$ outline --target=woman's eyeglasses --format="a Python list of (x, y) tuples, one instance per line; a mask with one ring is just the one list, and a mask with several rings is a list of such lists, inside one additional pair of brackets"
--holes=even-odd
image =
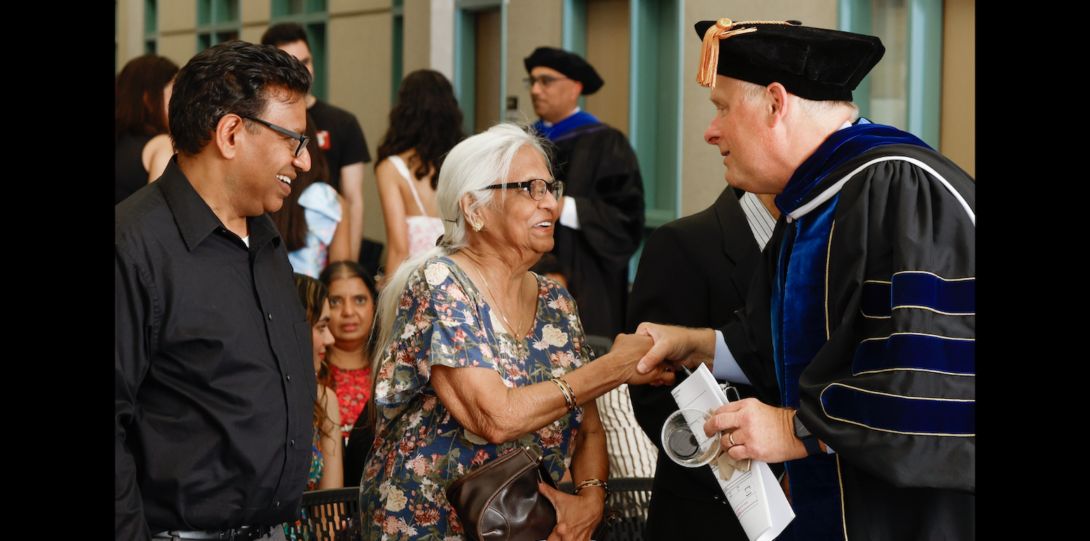
[(555, 199), (559, 200), (563, 196), (564, 188), (564, 182), (557, 180), (550, 182), (543, 179), (533, 179), (520, 182), (490, 185), (483, 189), (525, 188), (534, 200), (540, 200), (545, 196), (546, 192), (551, 192)]

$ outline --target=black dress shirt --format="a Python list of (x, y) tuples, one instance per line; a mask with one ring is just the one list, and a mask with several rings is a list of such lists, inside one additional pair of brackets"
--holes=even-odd
[(219, 530), (254, 524), (274, 524), (297, 520), (310, 466), (316, 384), (312, 362), (311, 331), (292, 281), (292, 272), (282, 240), (268, 215), (248, 218), (249, 248), (238, 235), (226, 229), (172, 159), (160, 180), (146, 186), (115, 207), (115, 539), (146, 539), (153, 532), (168, 530)]

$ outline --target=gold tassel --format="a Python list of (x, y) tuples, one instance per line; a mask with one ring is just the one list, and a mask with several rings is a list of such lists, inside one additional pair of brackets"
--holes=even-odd
[(733, 22), (727, 18), (721, 18), (706, 31), (702, 43), (701, 56), (698, 68), (697, 82), (703, 86), (712, 88), (716, 87), (716, 79), (719, 49), (719, 41), (735, 35), (754, 32), (758, 29), (754, 27), (731, 30), (736, 26), (759, 24), (781, 24), (795, 26), (799, 25), (792, 21), (755, 21)]

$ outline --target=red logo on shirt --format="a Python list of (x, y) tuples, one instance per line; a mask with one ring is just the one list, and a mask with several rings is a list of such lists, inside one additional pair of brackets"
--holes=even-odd
[(329, 132), (325, 130), (318, 130), (317, 133), (319, 148), (323, 150), (330, 150), (330, 143)]

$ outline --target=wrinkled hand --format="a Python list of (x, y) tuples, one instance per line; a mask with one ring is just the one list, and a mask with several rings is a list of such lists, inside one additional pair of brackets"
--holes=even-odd
[(594, 529), (602, 517), (605, 493), (601, 490), (584, 489), (581, 496), (573, 496), (556, 489), (544, 483), (538, 482), (539, 491), (548, 498), (555, 508), (557, 513), (557, 524), (547, 541), (586, 541), (590, 539)]
[(641, 374), (663, 364), (667, 360), (679, 363), (691, 369), (696, 369), (701, 362), (708, 364), (710, 369), (714, 359), (715, 347), (715, 332), (711, 329), (695, 329), (677, 326), (656, 324), (644, 322), (639, 325), (635, 334), (650, 336), (655, 344), (638, 363), (637, 370)]
[(639, 372), (636, 368), (636, 364), (654, 346), (654, 341), (647, 336), (635, 334), (618, 334), (615, 339), (609, 355), (614, 356), (625, 368), (625, 382), (630, 385), (639, 385), (648, 383), (652, 385), (673, 384), (675, 376), (669, 363), (656, 366), (651, 371)]
[[(718, 431), (722, 431), (721, 448), (728, 453), (731, 458), (738, 460), (749, 458), (768, 463), (783, 462), (805, 457), (807, 453), (803, 444), (794, 434), (793, 418), (795, 410), (788, 408), (780, 408), (767, 405), (753, 398), (748, 398), (743, 400), (729, 403), (719, 408), (714, 415), (704, 426), (705, 434), (709, 437)], [(733, 434), (734, 446), (729, 442)]]

